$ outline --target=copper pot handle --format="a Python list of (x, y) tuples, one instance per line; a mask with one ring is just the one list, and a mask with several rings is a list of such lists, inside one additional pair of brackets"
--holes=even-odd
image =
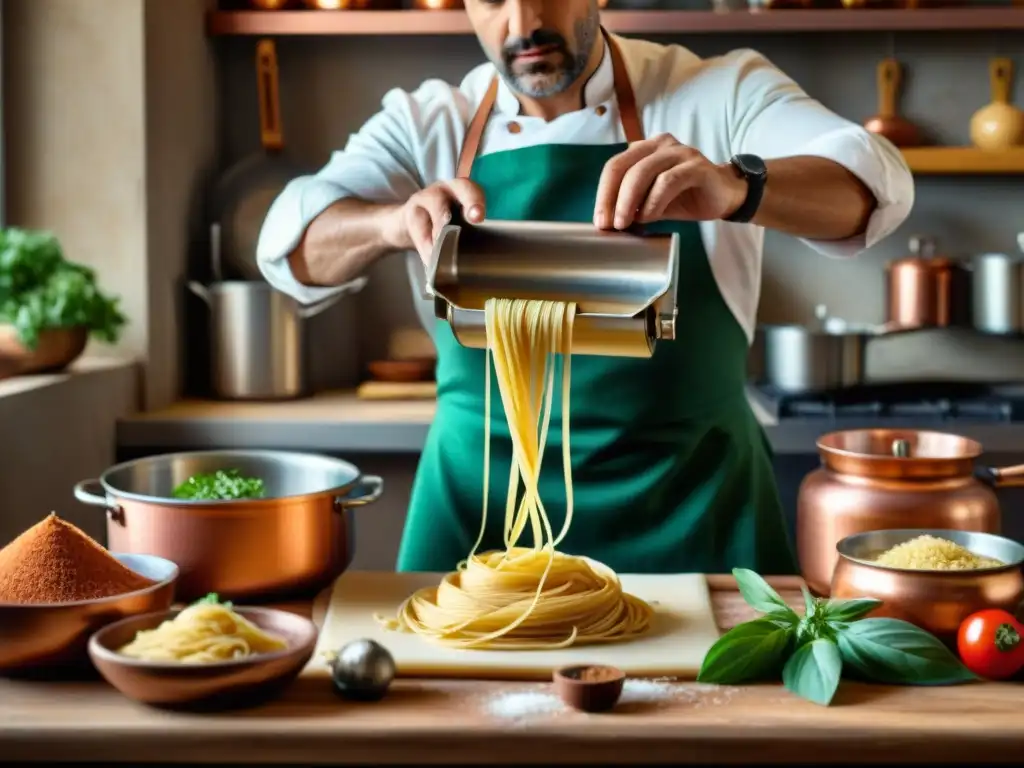
[(1024, 486), (1024, 465), (1017, 465), (1013, 466), (1000, 468), (990, 467), (981, 467), (975, 470), (975, 474), (976, 478), (996, 488), (1005, 487), (1020, 487)]
[[(73, 491), (75, 499), (81, 503), (91, 506), (101, 507), (105, 509), (110, 519), (123, 525), (123, 512), (119, 506), (110, 504), (102, 491), (102, 486), (98, 479), (89, 479), (78, 482), (74, 486)], [(95, 493), (96, 489), (102, 493)]]
[(339, 512), (349, 508), (365, 506), (378, 500), (383, 492), (383, 480), (380, 476), (370, 475), (362, 475), (346, 495), (335, 497), (335, 507)]

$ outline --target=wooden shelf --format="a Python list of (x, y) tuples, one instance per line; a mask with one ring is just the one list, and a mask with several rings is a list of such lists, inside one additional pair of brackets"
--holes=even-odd
[[(1024, 7), (994, 7), (904, 10), (796, 10), (715, 12), (711, 11), (603, 11), (602, 18), (608, 29), (619, 33), (676, 34), (823, 32), (1024, 30)], [(472, 32), (464, 11), (300, 11), (215, 11), (208, 14), (208, 33), (215, 36), (228, 35), (464, 35)]]
[(972, 147), (921, 147), (919, 148), (903, 148), (902, 152), (911, 170), (918, 175), (1024, 175), (1024, 146), (1002, 151), (987, 151)]

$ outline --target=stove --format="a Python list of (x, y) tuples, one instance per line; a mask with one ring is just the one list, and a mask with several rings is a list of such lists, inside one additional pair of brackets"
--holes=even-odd
[(827, 393), (793, 394), (783, 392), (768, 384), (753, 383), (748, 386), (749, 396), (778, 422), (793, 421), (843, 423), (883, 422), (888, 426), (914, 426), (921, 427), (951, 423), (1005, 423), (1024, 422), (1024, 384), (929, 383), (867, 385)]

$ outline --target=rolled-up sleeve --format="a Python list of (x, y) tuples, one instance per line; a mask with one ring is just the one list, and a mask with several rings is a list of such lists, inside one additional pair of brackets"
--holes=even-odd
[(401, 203), (423, 187), (420, 165), (425, 138), (419, 128), (439, 93), (447, 92), (450, 101), (450, 85), (429, 80), (414, 93), (394, 89), (383, 98), (382, 109), (349, 139), (344, 150), (334, 152), (327, 164), (316, 175), (300, 177), (289, 183), (272, 204), (262, 227), (257, 248), (257, 259), (263, 275), (274, 287), (305, 303), (317, 302), (345, 288), (305, 286), (295, 278), (288, 263), (288, 257), (300, 242), (309, 224), (327, 208), (340, 200), (354, 198), (374, 203)]
[(831, 160), (843, 166), (860, 179), (874, 196), (877, 204), (863, 233), (844, 241), (804, 240), (814, 249), (828, 256), (843, 257), (853, 256), (881, 241), (896, 230), (908, 216), (914, 204), (914, 184), (912, 175), (900, 151), (889, 141), (834, 113), (812, 98), (761, 54), (748, 50), (735, 52), (738, 75), (729, 117), (731, 144), (734, 152), (754, 154), (766, 159), (799, 156), (816, 156)]

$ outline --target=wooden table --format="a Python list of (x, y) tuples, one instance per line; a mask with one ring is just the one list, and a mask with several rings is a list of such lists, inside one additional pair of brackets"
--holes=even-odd
[[(844, 683), (831, 707), (825, 708), (798, 699), (776, 685), (715, 689), (680, 683), (687, 695), (647, 706), (634, 704), (600, 716), (567, 711), (510, 719), (489, 714), (486, 703), (505, 692), (547, 689), (539, 684), (438, 681), (398, 681), (385, 701), (374, 704), (348, 703), (336, 698), (326, 683), (300, 679), (283, 700), (253, 711), (215, 715), (183, 715), (148, 709), (128, 701), (102, 683), (58, 684), (0, 681), (0, 762), (47, 761), (59, 762), (199, 764), (564, 763), (582, 764), (828, 762), (1019, 762), (1024, 756), (1024, 687), (1013, 684), (979, 684), (940, 688), (883, 687)], [(737, 595), (732, 577), (709, 577), (718, 621), (725, 628), (752, 616)], [(795, 604), (799, 604), (798, 581), (778, 578), (774, 584)]]

